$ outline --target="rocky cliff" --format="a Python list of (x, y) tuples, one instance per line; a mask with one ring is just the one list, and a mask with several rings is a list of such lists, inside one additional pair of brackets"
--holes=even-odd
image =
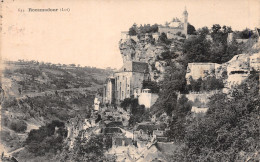
[(134, 39), (121, 39), (119, 43), (119, 47), (123, 60), (123, 62), (130, 61), (137, 61), (144, 62), (148, 63), (151, 80), (155, 81), (159, 81), (163, 79), (163, 75), (165, 71), (165, 70), (172, 60), (173, 62), (175, 58), (181, 55), (181, 47), (183, 42), (184, 41), (175, 39), (176, 40), (171, 40), (167, 39), (165, 42), (160, 40), (161, 39), (155, 40), (151, 35), (149, 36), (141, 37), (141, 38), (133, 40)]

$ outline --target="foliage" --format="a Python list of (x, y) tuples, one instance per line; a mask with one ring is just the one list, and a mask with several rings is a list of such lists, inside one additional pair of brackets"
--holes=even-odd
[(25, 132), (25, 131), (27, 128), (27, 124), (22, 120), (12, 120), (9, 124), (8, 122), (8, 127), (9, 125), (10, 129), (14, 130), (14, 131), (19, 133), (24, 132)]
[(41, 71), (37, 69), (31, 68), (20, 68), (22, 69), (17, 69), (13, 72), (17, 73), (24, 74), (32, 76), (32, 80), (33, 80), (37, 77), (41, 75)]
[(236, 33), (238, 37), (238, 38), (243, 39), (255, 38), (256, 36), (253, 31), (247, 28), (242, 31), (240, 31)]
[(176, 107), (172, 112), (172, 119), (169, 125), (170, 131), (167, 132), (167, 135), (170, 140), (179, 141), (183, 141), (183, 140), (185, 136), (185, 129), (186, 125), (188, 125), (186, 120), (186, 116), (191, 113), (190, 112), (192, 107), (191, 101), (190, 103), (185, 96), (186, 95), (182, 95), (178, 100), (176, 106)]
[(174, 59), (178, 57), (179, 56), (172, 51), (167, 50), (167, 51), (162, 52), (160, 56), (160, 58), (158, 55), (157, 60), (169, 60)]
[[(190, 38), (186, 40), (185, 41), (183, 48), (183, 52), (186, 56), (188, 62), (209, 62), (218, 63), (220, 64), (228, 61), (235, 55), (242, 52), (238, 49), (239, 45), (235, 42), (230, 45), (227, 44), (227, 41), (228, 33), (232, 32), (232, 31), (231, 27), (224, 26), (222, 27), (218, 24), (214, 24), (212, 27), (212, 32), (210, 33), (208, 28), (206, 27), (202, 27), (204, 28), (198, 30), (197, 32), (198, 36), (196, 37)], [(212, 41), (206, 38), (210, 36), (212, 39)]]
[(161, 43), (168, 45), (172, 42), (167, 38), (167, 35), (163, 32), (164, 33), (160, 33), (162, 34), (160, 35), (158, 40), (160, 44)]
[(138, 105), (138, 99), (134, 98), (126, 98), (121, 102), (120, 106), (125, 110), (127, 110), (129, 107), (131, 111), (132, 109), (137, 107)]
[(141, 123), (141, 122), (149, 119), (149, 112), (147, 112), (147, 111), (144, 106), (145, 105), (138, 105), (138, 106), (132, 109), (132, 113), (129, 120), (129, 125), (131, 126), (135, 126), (136, 123)]
[(2, 105), (2, 109), (3, 107), (4, 109), (10, 107), (14, 107), (18, 106), (18, 103), (16, 99), (12, 97), (8, 98), (7, 98), (3, 101)]
[(159, 94), (159, 97), (156, 102), (152, 107), (152, 113), (161, 113), (165, 112), (169, 115), (171, 115), (172, 111), (176, 108), (177, 100), (177, 96), (178, 92), (185, 92), (186, 83), (185, 76), (185, 72), (184, 67), (178, 67), (173, 63), (172, 62), (169, 68), (166, 72), (165, 78), (160, 84), (160, 86), (162, 89)]
[(18, 133), (13, 133), (10, 131), (8, 131), (4, 129), (2, 129), (1, 132), (1, 144), (4, 144), (8, 146), (13, 149), (17, 149), (23, 147), (22, 137), (17, 134)]
[(160, 88), (158, 84), (156, 83), (158, 82), (152, 81), (146, 81), (144, 80), (142, 84), (144, 85), (142, 85), (143, 89), (150, 89), (151, 91), (151, 93), (159, 93)]
[(60, 161), (101, 161), (105, 160), (105, 158), (103, 152), (104, 145), (103, 142), (103, 136), (101, 135), (92, 135), (88, 138), (90, 139), (82, 138), (84, 139), (77, 137), (76, 140), (75, 140), (73, 149), (71, 151), (67, 150), (65, 150), (59, 155)]
[(210, 56), (210, 41), (206, 40), (204, 35), (199, 35), (198, 37), (187, 39), (184, 43), (183, 48), (183, 52), (186, 56), (188, 60), (188, 62), (212, 62), (209, 60)]
[(57, 121), (52, 121), (52, 122), (46, 125), (41, 127), (37, 130), (34, 129), (30, 131), (28, 136), (25, 142), (25, 148), (30, 152), (36, 155), (37, 156), (41, 156), (46, 154), (44, 153), (48, 153), (50, 152), (55, 154), (58, 151), (62, 150), (62, 147), (63, 141), (66, 137), (67, 135), (67, 131), (65, 128), (65, 127), (64, 123), (56, 120)]
[(10, 77), (12, 75), (13, 71), (11, 69), (5, 68), (3, 72), (5, 78), (6, 77)]
[(188, 24), (187, 29), (187, 33), (190, 35), (192, 35), (196, 33), (196, 30), (194, 26), (189, 23)]
[(192, 79), (191, 77), (190, 82), (190, 83), (187, 87), (188, 91), (196, 91), (194, 92), (204, 91), (219, 90), (223, 88), (224, 88), (224, 84), (222, 80), (220, 79), (216, 79), (216, 77), (215, 77), (210, 76), (205, 79), (204, 80), (200, 78), (197, 80)]
[(133, 24), (132, 27), (129, 28), (129, 35), (133, 36), (134, 35), (138, 35), (136, 34), (141, 35), (148, 33), (154, 33), (158, 32), (158, 25), (156, 24), (152, 25), (152, 26), (149, 24), (140, 25), (138, 28), (137, 24)]
[(259, 76), (254, 74), (253, 73), (245, 83), (238, 87), (244, 92), (244, 95), (231, 98), (224, 94), (217, 94), (212, 97), (209, 104), (209, 109), (205, 117), (193, 121), (190, 125), (186, 127), (186, 134), (184, 139), (185, 145), (177, 154), (178, 156), (178, 161), (244, 161), (249, 159), (253, 161), (257, 159), (256, 154), (259, 150), (260, 143), (259, 140), (260, 133), (259, 116), (259, 109), (260, 101), (258, 96), (259, 88), (258, 86), (259, 82)]

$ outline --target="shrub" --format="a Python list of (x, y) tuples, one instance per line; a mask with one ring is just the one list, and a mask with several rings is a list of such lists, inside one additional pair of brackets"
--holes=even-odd
[(14, 130), (14, 131), (19, 133), (22, 132), (26, 131), (27, 127), (27, 125), (24, 121), (20, 120), (13, 120), (12, 122), (11, 120), (10, 126), (9, 124), (10, 129)]
[[(40, 156), (45, 154), (49, 152), (56, 153), (62, 149), (63, 145), (63, 141), (67, 135), (67, 131), (65, 128), (65, 124), (62, 122), (55, 120), (48, 124), (39, 128), (38, 130), (31, 130), (25, 142), (25, 148), (30, 152), (36, 155), (36, 156)], [(57, 128), (58, 128), (58, 130), (54, 129)]]
[(143, 89), (150, 89), (152, 93), (159, 93), (160, 88), (157, 84), (157, 82), (153, 81), (143, 81)]
[(221, 79), (216, 79), (216, 77), (208, 77), (204, 80), (203, 81), (200, 77), (198, 80), (193, 80), (191, 77), (190, 85), (187, 86), (187, 89), (190, 91), (196, 91), (194, 92), (204, 91), (219, 90), (223, 88), (224, 88), (224, 84)]

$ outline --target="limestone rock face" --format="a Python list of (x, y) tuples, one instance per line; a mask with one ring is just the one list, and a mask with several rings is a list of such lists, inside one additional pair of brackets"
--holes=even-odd
[(134, 41), (133, 39), (130, 39), (126, 40), (120, 40), (119, 45), (120, 52), (124, 63), (128, 61), (137, 61), (144, 62), (148, 63), (149, 67), (149, 71), (151, 80), (154, 81), (159, 81), (163, 79), (163, 74), (161, 69), (166, 68), (167, 64), (164, 64), (160, 65), (160, 69), (159, 70), (157, 66), (155, 66), (158, 57), (160, 57), (161, 53), (162, 53), (170, 49), (171, 45), (168, 47), (164, 45), (161, 45), (157, 43), (151, 43), (151, 41), (146, 39), (147, 40), (142, 40)]
[(134, 40), (130, 39), (129, 40), (123, 41), (121, 40), (119, 44), (119, 48), (123, 59), (123, 62), (130, 61), (136, 61), (145, 62), (149, 63), (149, 61), (153, 61), (154, 62), (157, 56), (161, 54), (161, 53), (165, 51), (165, 49), (161, 47), (156, 45), (152, 45), (151, 43), (147, 42), (135, 42)]

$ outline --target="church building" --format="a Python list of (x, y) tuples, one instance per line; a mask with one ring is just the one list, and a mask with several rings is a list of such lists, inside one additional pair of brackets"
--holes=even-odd
[(177, 18), (173, 18), (173, 20), (169, 23), (168, 23), (164, 26), (162, 26), (162, 25), (158, 27), (158, 31), (161, 35), (161, 33), (165, 33), (166, 34), (168, 39), (172, 39), (170, 38), (175, 35), (179, 32), (182, 34), (184, 34), (186, 36), (189, 34), (187, 33), (188, 27), (188, 13), (186, 9), (186, 7), (184, 11), (185, 12), (183, 12), (181, 20)]
[(107, 79), (103, 89), (103, 103), (109, 103), (107, 104), (116, 103), (118, 104), (126, 98), (131, 98), (129, 97), (134, 96), (134, 90), (137, 89), (142, 89), (142, 84), (144, 80), (148, 80), (149, 78), (149, 73), (148, 64), (144, 62), (130, 61), (126, 61), (121, 69), (114, 73), (114, 77), (111, 77)]

